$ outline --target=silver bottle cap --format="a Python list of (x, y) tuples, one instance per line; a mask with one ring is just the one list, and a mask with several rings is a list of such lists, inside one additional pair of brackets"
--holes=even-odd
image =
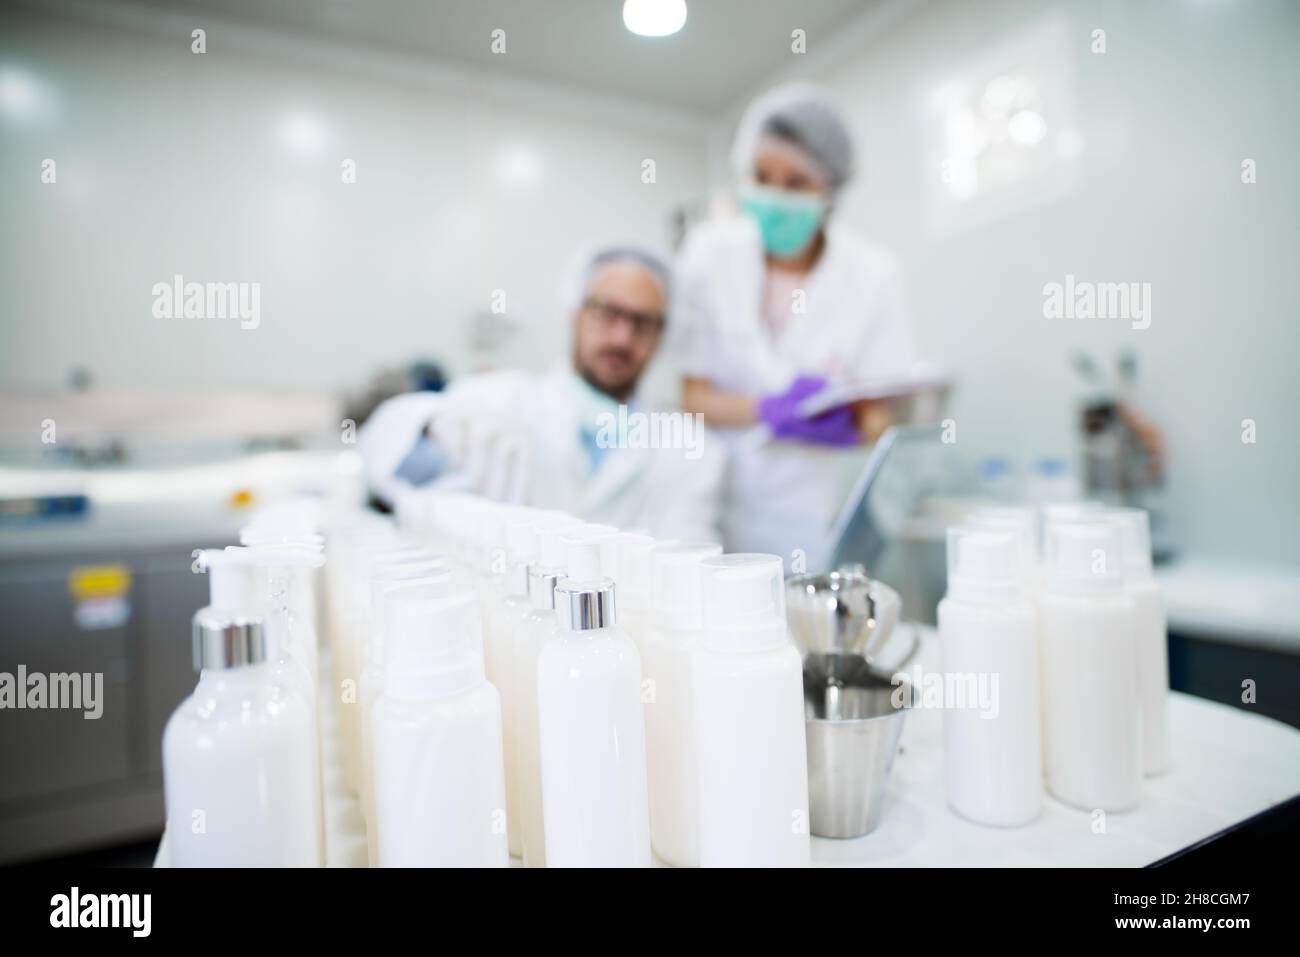
[(612, 580), (605, 578), (592, 581), (576, 582), (563, 578), (555, 587), (555, 606), (558, 622), (562, 630), (585, 631), (613, 626), (617, 620), (615, 601), (615, 586)]
[(555, 605), (554, 591), (557, 583), (562, 576), (557, 570), (544, 568), (529, 564), (528, 569), (528, 597), (533, 608), (544, 611), (553, 609)]
[(200, 610), (193, 619), (193, 642), (194, 664), (196, 672), (207, 669), (222, 670), (258, 664), (267, 661), (268, 653), (263, 620), (259, 617), (236, 612), (229, 612), (206, 608)]

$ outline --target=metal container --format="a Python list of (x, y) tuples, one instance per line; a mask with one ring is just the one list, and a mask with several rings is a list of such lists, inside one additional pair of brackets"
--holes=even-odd
[(856, 838), (872, 832), (881, 821), (885, 791), (907, 710), (912, 704), (913, 689), (902, 679), (897, 686), (873, 670), (861, 656), (846, 654), (813, 654), (805, 660), (804, 681), (811, 834), (833, 838)]
[(855, 569), (843, 569), (823, 575), (806, 575), (789, 579), (786, 584), (787, 612), (791, 635), (805, 658), (813, 654), (859, 654), (870, 663), (890, 639), (898, 620), (901, 602), (898, 592), (881, 582), (870, 579), (859, 567)]

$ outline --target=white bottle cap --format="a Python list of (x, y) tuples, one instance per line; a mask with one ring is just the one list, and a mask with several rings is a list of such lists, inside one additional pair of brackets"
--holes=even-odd
[(1045, 564), (1047, 586), (1052, 591), (1076, 593), (1113, 590), (1122, 587), (1123, 557), (1119, 529), (1112, 523), (1104, 521), (1061, 521), (1052, 521), (1047, 528)]
[(386, 663), (385, 692), (399, 698), (422, 698), (449, 693), (475, 686), (485, 678), (478, 603), (472, 588), (449, 582), (394, 590), (385, 597), (385, 659)]
[(395, 593), (411, 588), (452, 583), (454, 579), (453, 572), (448, 566), (434, 562), (412, 562), (384, 566), (371, 579), (370, 603), (371, 607), (371, 629), (365, 647), (367, 661), (382, 666), (385, 660), (386, 638), (385, 629), (388, 625), (388, 600)]
[(1095, 501), (1076, 501), (1045, 504), (1041, 506), (1041, 519), (1039, 523), (1040, 545), (1040, 554), (1045, 558), (1048, 529), (1051, 524), (1058, 522), (1075, 522), (1096, 519), (1103, 510), (1102, 503)]
[(547, 523), (537, 527), (538, 545), (538, 566), (561, 575), (567, 567), (567, 549), (565, 541), (583, 523), (575, 522), (567, 524), (559, 524)]
[(722, 555), (722, 546), (712, 543), (693, 543), (661, 547), (651, 551), (652, 577), (650, 600), (663, 626), (677, 630), (698, 630), (703, 622), (704, 570), (702, 564), (704, 559)]
[(320, 568), (326, 563), (321, 546), (284, 542), (249, 544), (252, 561), (260, 568), (282, 568), (286, 567), (303, 568)]
[(534, 524), (537, 537), (537, 559), (529, 568), (528, 594), (532, 606), (539, 610), (554, 609), (554, 591), (556, 583), (565, 574), (567, 557), (564, 542), (566, 535), (581, 524), (575, 521), (551, 517)]
[(653, 585), (653, 556), (656, 551), (681, 544), (677, 539), (659, 539), (648, 542), (626, 542), (620, 549), (617, 561), (618, 569), (623, 578), (619, 583), (620, 591), (627, 597), (631, 597), (638, 601), (648, 601)]
[(746, 650), (783, 644), (789, 640), (786, 623), (782, 558), (775, 555), (748, 553), (713, 557), (702, 560), (704, 579), (703, 623), (709, 645), (735, 650)]
[(241, 529), (239, 533), (240, 545), (249, 546), (271, 544), (292, 544), (321, 547), (325, 545), (325, 539), (322, 535), (291, 528), (283, 528), (249, 525)]
[(648, 535), (638, 532), (620, 532), (617, 534), (600, 539), (601, 559), (601, 566), (604, 574), (614, 580), (621, 592), (625, 589), (624, 574), (622, 568), (622, 557), (628, 547), (636, 544), (653, 545), (654, 539)]
[(588, 581), (605, 576), (602, 566), (601, 542), (619, 534), (614, 526), (593, 524), (583, 524), (569, 530), (561, 537), (565, 552), (565, 577), (576, 582)]
[(1153, 577), (1151, 540), (1148, 511), (1138, 508), (1111, 508), (1104, 511), (1105, 517), (1119, 528), (1123, 559), (1123, 571), (1126, 578), (1135, 581), (1147, 580)]
[(986, 604), (1017, 602), (1023, 598), (1025, 585), (1022, 529), (969, 525), (949, 528), (947, 536), (947, 595), (959, 601)]
[(200, 563), (206, 570), (209, 577), (209, 607), (229, 611), (237, 610), (258, 615), (262, 614), (263, 596), (256, 565), (253, 560), (252, 550), (245, 547), (230, 547), (225, 549), (215, 549), (203, 550), (200, 554)]
[[(451, 580), (452, 571), (445, 561), (436, 559), (417, 559), (415, 560), (399, 560), (383, 564), (375, 569), (369, 580), (369, 596), (372, 613), (382, 616), (384, 595), (395, 587), (412, 582), (420, 582), (424, 584), (433, 584)], [(383, 623), (381, 617), (377, 623)]]
[(1033, 507), (998, 506), (977, 509), (964, 521), (966, 525), (1010, 530), (1017, 536), (1020, 561), (1026, 578), (1033, 575), (1040, 559), (1041, 536), (1038, 525), (1038, 513)]

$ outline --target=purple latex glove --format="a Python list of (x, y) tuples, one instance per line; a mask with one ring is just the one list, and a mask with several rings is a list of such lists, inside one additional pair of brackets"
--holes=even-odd
[(828, 380), (815, 376), (798, 376), (784, 393), (759, 399), (757, 411), (760, 420), (766, 424), (777, 438), (795, 439), (818, 444), (837, 446), (853, 446), (860, 442), (856, 421), (852, 408), (847, 406), (833, 409), (811, 418), (801, 417), (798, 410), (803, 401), (826, 387)]

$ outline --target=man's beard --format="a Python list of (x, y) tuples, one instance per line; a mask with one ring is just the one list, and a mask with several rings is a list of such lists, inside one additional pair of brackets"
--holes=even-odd
[[(581, 362), (575, 354), (575, 368), (579, 375), (588, 385), (597, 391), (621, 402), (626, 400), (633, 393), (642, 370), (638, 369), (617, 383), (606, 383), (599, 380), (594, 370)], [(602, 355), (618, 354), (624, 357), (628, 365), (632, 367), (633, 359), (629, 354), (616, 350), (605, 350)]]

